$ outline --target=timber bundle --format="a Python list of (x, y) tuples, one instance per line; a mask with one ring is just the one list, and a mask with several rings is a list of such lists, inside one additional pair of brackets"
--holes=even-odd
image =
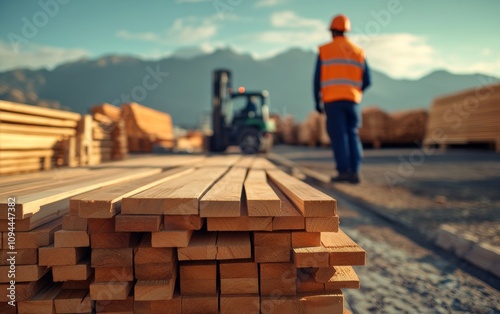
[[(58, 174), (53, 170), (40, 173), (19, 175), (2, 179), (3, 195), (15, 195), (16, 235), (15, 244), (9, 242), (9, 219), (1, 220), (2, 234), (0, 289), (7, 292), (10, 284), (8, 257), (11, 251), (16, 251), (15, 284), (16, 308), (7, 304), (11, 300), (5, 292), (0, 297), (0, 312), (6, 313), (117, 313), (343, 313), (343, 295), (340, 289), (359, 288), (359, 280), (352, 266), (365, 264), (365, 251), (340, 229), (336, 200), (282, 171), (265, 158), (229, 155), (212, 157), (196, 156), (143, 157), (109, 163), (94, 169), (69, 168)], [(12, 204), (1, 203), (0, 210), (4, 218)]]

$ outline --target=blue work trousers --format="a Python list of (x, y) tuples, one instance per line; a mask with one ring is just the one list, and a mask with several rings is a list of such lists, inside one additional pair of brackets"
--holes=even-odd
[(358, 133), (358, 129), (361, 125), (361, 120), (360, 105), (350, 101), (337, 101), (324, 104), (325, 112), (327, 116), (327, 131), (331, 141), (338, 173), (359, 173), (362, 159), (362, 147)]

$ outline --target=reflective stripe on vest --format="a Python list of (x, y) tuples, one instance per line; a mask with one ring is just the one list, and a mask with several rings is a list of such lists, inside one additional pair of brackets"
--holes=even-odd
[(324, 103), (332, 102), (342, 100), (349, 100), (357, 103), (361, 102), (362, 94), (363, 73), (365, 67), (364, 54), (363, 50), (352, 43), (346, 37), (336, 37), (333, 42), (320, 47), (321, 75), (321, 88), (322, 98)]

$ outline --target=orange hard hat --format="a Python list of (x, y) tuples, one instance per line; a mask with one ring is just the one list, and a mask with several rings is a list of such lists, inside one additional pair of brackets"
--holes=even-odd
[(335, 30), (348, 32), (351, 28), (351, 24), (349, 19), (347, 16), (343, 15), (338, 15), (334, 17), (331, 23), (330, 30)]

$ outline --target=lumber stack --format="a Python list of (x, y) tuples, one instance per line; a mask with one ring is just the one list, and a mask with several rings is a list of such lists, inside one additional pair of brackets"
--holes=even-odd
[(362, 126), (359, 130), (360, 141), (365, 144), (371, 144), (375, 148), (380, 148), (382, 143), (386, 137), (386, 134), (389, 117), (384, 111), (377, 107), (367, 107), (362, 109)]
[(313, 110), (308, 116), (305, 121), (300, 124), (298, 128), (298, 143), (301, 145), (305, 145), (313, 147), (319, 143), (321, 126), (320, 125), (322, 121), (319, 113)]
[(424, 145), (440, 145), (444, 147), (451, 144), (488, 143), (494, 145), (497, 152), (500, 152), (500, 127), (498, 123), (500, 116), (500, 84), (492, 84), (472, 89), (461, 91), (454, 94), (446, 95), (436, 98), (431, 106)]
[(273, 134), (273, 141), (275, 144), (284, 142), (283, 135), (283, 120), (281, 115), (277, 114), (270, 114), (270, 120), (274, 122), (275, 127), (275, 131)]
[(297, 144), (297, 141), (298, 127), (295, 122), (294, 117), (290, 115), (286, 115), (283, 119), (283, 130), (282, 134), (283, 138), (283, 142), (286, 144), (293, 145)]
[(6, 174), (49, 169), (55, 165), (59, 166), (64, 165), (72, 166), (77, 164), (76, 155), (76, 140), (77, 126), (81, 116), (76, 113), (28, 105), (0, 100), (0, 175)]
[[(22, 279), (37, 282), (17, 305), (18, 312), (56, 313), (226, 313), (343, 313), (343, 296), (340, 288), (359, 288), (359, 280), (352, 267), (365, 263), (365, 252), (340, 229), (335, 200), (310, 186), (278, 169), (266, 159), (231, 155), (197, 159), (184, 156), (167, 164), (179, 166), (165, 170), (161, 168), (133, 169), (136, 160), (118, 162), (128, 170), (103, 167), (97, 170), (75, 169), (71, 171), (84, 171), (43, 192), (44, 198), (30, 190), (21, 194), (22, 209), (15, 213), (21, 216), (45, 211), (35, 204), (54, 204), (56, 199), (65, 199), (64, 216), (41, 226), (47, 236), (36, 238), (38, 248), (32, 251), (39, 256), (31, 258)], [(161, 164), (158, 158), (142, 161), (152, 166)], [(65, 194), (57, 194), (63, 184), (66, 188)], [(1, 273), (0, 278), (7, 281), (6, 273)]]
[(202, 152), (204, 148), (206, 136), (200, 131), (192, 130), (187, 132), (184, 136), (178, 137), (176, 141), (175, 151), (198, 152)]
[(171, 118), (169, 114), (155, 110), (151, 108), (145, 107), (136, 103), (131, 103), (121, 105), (122, 117), (124, 119), (126, 132), (128, 139), (128, 149), (132, 152), (152, 152), (154, 146), (160, 146), (171, 150), (175, 146), (174, 130)]
[(402, 144), (411, 143), (419, 143), (423, 141), (425, 133), (428, 117), (428, 112), (423, 109), (416, 109), (412, 110), (408, 110), (390, 113), (386, 128), (386, 134), (383, 140), (386, 143), (398, 143)]

